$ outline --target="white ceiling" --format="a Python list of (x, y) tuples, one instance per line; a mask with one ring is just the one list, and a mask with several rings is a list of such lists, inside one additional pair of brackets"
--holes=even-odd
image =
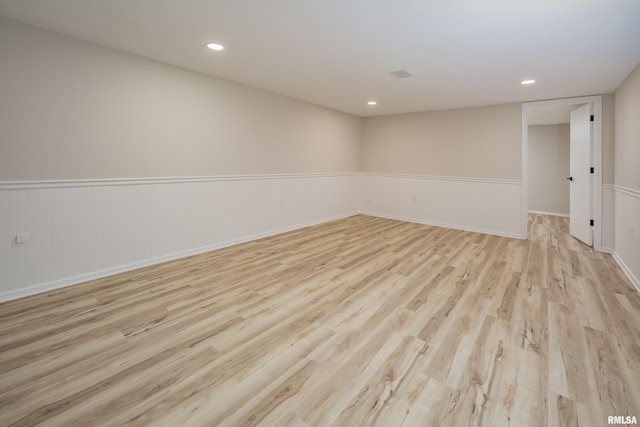
[[(193, 70), (362, 116), (378, 115), (600, 94), (613, 92), (640, 61), (640, 1), (632, 0), (315, 0), (0, 0), (0, 16)], [(213, 40), (226, 46), (223, 52), (211, 52), (203, 46)], [(414, 77), (398, 79), (388, 74), (399, 69), (408, 70)], [(517, 83), (524, 78), (535, 78), (539, 83), (523, 87)], [(378, 100), (377, 107), (366, 106), (367, 100)]]

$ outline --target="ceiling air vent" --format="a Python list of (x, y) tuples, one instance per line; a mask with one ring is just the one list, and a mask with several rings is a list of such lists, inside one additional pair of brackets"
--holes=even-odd
[(402, 69), (388, 73), (391, 75), (399, 79), (406, 78), (414, 76), (413, 75), (407, 71), (403, 69)]

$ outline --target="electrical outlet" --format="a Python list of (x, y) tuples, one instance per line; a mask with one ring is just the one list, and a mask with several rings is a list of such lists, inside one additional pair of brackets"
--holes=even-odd
[(15, 236), (15, 240), (16, 244), (22, 244), (26, 242), (27, 242), (29, 237), (27, 233), (19, 233)]

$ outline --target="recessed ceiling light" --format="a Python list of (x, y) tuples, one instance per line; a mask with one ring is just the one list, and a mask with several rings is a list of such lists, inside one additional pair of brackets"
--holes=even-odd
[(224, 48), (221, 44), (215, 43), (208, 43), (206, 46), (210, 49), (212, 50), (219, 51), (223, 50)]
[(406, 70), (402, 69), (388, 73), (391, 75), (399, 79), (411, 77), (414, 75), (412, 74)]
[(536, 81), (532, 79), (527, 79), (529, 80), (524, 80), (520, 82), (520, 84), (525, 85), (527, 85), (535, 83)]
[(377, 105), (377, 102), (375, 101), (369, 101), (366, 103), (370, 106), (374, 106)]

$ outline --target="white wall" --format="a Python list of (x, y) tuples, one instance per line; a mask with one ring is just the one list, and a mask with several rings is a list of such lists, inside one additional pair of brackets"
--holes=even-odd
[(0, 181), (29, 180), (198, 176), (275, 173), (350, 172), (358, 170), (361, 128), (361, 118), (153, 61), (28, 26), (0, 19)]
[(529, 126), (528, 133), (528, 168), (529, 172), (528, 185), (528, 210), (554, 215), (569, 215), (569, 183), (566, 179), (569, 175), (569, 124), (557, 124), (555, 125), (543, 125)]
[[(522, 203), (521, 169), (521, 108), (514, 104), (363, 119), (112, 50), (56, 34), (0, 19), (0, 300), (10, 299), (331, 219), (362, 211), (369, 214), (514, 237), (525, 237), (519, 223)], [(627, 182), (627, 172), (604, 190), (605, 211), (615, 208), (615, 253), (638, 275), (637, 241), (624, 236), (622, 223), (636, 221), (637, 205), (637, 193), (618, 184)], [(614, 101), (625, 117), (614, 124), (624, 138), (623, 148), (604, 152), (618, 163), (632, 161), (637, 145), (637, 70), (631, 82), (622, 86)], [(15, 244), (16, 233), (28, 233), (27, 243)], [(613, 182), (613, 175), (605, 163), (604, 182)]]
[(614, 204), (614, 256), (634, 283), (636, 287), (640, 292), (640, 139), (640, 64), (626, 79), (614, 94), (615, 104), (614, 184), (612, 184)]
[(521, 104), (507, 104), (501, 105), (364, 118), (363, 128), (363, 145), (361, 169), (366, 172), (393, 173), (442, 176), (521, 180)]
[[(0, 19), (0, 300), (6, 300), (110, 274), (356, 213), (358, 209), (361, 118), (148, 60), (39, 29)], [(18, 233), (28, 233), (29, 241), (18, 245), (14, 239)]]
[(614, 129), (614, 98), (613, 94), (607, 94), (602, 96), (602, 110), (603, 115), (602, 119), (602, 178), (603, 182), (602, 195), (602, 236), (601, 243), (603, 251), (612, 252), (614, 243), (614, 204), (613, 200), (614, 164), (614, 146), (615, 142)]
[[(0, 302), (160, 262), (210, 250), (309, 225), (351, 215), (357, 212), (358, 175), (354, 174), (317, 174), (265, 175), (187, 179), (122, 180), (14, 183), (0, 185), (0, 233), (3, 243), (0, 247)], [(25, 244), (15, 244), (15, 234), (26, 232), (30, 238)]]
[[(640, 191), (618, 186), (614, 186), (614, 209), (615, 213), (614, 234), (614, 250), (613, 255), (632, 281), (640, 293), (640, 233), (639, 229), (640, 219)], [(632, 236), (631, 227), (633, 227), (633, 238)]]
[(523, 238), (527, 235), (519, 223), (522, 201), (521, 170), (521, 108), (519, 104), (493, 106), (365, 118), (363, 127), (362, 160), (364, 194), (361, 203), (364, 212), (373, 215), (506, 236)]
[(521, 196), (521, 181), (509, 180), (413, 175), (370, 173), (363, 173), (362, 179), (363, 195), (361, 204), (363, 213), (370, 215), (431, 225), (510, 237), (521, 238), (520, 222)]

